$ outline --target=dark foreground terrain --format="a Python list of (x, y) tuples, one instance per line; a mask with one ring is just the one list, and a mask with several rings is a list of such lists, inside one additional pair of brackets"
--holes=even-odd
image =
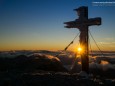
[[(60, 60), (61, 59), (59, 59), (55, 57), (39, 54), (35, 55), (31, 55), (27, 56), (23, 55), (16, 56), (15, 58), (0, 58), (0, 86), (115, 86), (115, 70), (113, 69), (109, 69), (105, 71), (103, 71), (100, 69), (96, 69), (94, 68), (90, 69), (90, 73), (88, 78), (85, 77), (80, 75), (79, 72), (74, 71), (74, 73), (71, 73), (65, 68), (64, 67)], [(77, 66), (75, 70), (78, 68)]]
[(42, 71), (38, 73), (22, 73), (11, 71), (13, 72), (0, 73), (0, 86), (115, 86), (115, 79), (107, 79), (103, 77), (97, 76), (93, 77), (95, 76), (90, 76), (89, 79), (86, 79), (82, 77), (78, 77), (80, 76), (77, 74), (72, 74), (61, 72), (53, 73), (55, 72), (44, 72)]

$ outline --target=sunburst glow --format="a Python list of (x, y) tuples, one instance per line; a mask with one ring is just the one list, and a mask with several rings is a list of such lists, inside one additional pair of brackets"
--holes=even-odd
[(82, 50), (81, 46), (80, 48), (79, 46), (78, 51), (81, 52)]

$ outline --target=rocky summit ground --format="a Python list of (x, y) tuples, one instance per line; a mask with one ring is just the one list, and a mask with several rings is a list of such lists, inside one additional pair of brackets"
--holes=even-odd
[(0, 86), (115, 86), (115, 79), (109, 79), (108, 77), (108, 79), (104, 77), (101, 77), (97, 75), (97, 76), (91, 75), (90, 74), (88, 79), (87, 79), (84, 77), (78, 76), (80, 75), (76, 73), (72, 74), (64, 72), (45, 72), (41, 71), (40, 73), (40, 71), (35, 73), (24, 73), (17, 71), (18, 72), (14, 71), (9, 71), (11, 72), (1, 72), (0, 75), (1, 79), (0, 77)]

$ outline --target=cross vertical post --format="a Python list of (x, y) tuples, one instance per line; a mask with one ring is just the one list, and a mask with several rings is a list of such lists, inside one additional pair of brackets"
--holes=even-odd
[[(88, 51), (88, 25), (83, 25), (78, 28), (80, 32), (79, 40), (80, 38), (79, 43), (80, 41), (80, 46), (81, 46), (83, 50), (81, 56), (82, 70), (83, 71), (87, 72), (88, 74), (89, 70), (89, 64)], [(79, 17), (79, 21), (87, 21), (88, 19), (88, 7), (82, 7), (74, 10), (77, 11)], [(84, 23), (83, 22), (83, 24), (84, 24)]]
[(63, 23), (67, 25), (64, 27), (69, 28), (78, 28), (80, 32), (79, 40), (80, 44), (80, 45), (83, 49), (83, 51), (81, 55), (82, 70), (82, 71), (86, 71), (84, 72), (89, 73), (89, 59), (88, 54), (89, 56), (88, 41), (88, 37), (89, 39), (88, 34), (88, 26), (95, 25), (101, 25), (101, 18), (100, 17), (94, 18), (92, 18), (88, 19), (88, 7), (84, 6), (80, 7), (78, 9), (74, 9), (76, 12), (77, 10), (78, 17), (79, 15), (78, 19), (74, 20), (76, 21), (64, 22), (66, 23)]

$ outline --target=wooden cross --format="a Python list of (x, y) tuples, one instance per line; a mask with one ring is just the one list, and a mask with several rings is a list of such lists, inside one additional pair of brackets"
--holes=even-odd
[(101, 18), (100, 17), (92, 18), (88, 19), (88, 7), (84, 6), (80, 7), (77, 9), (73, 9), (78, 12), (77, 13), (79, 17), (79, 18), (74, 21), (67, 22), (63, 23), (67, 25), (64, 27), (69, 28), (78, 28), (80, 32), (79, 40), (80, 38), (79, 43), (80, 41), (80, 46), (82, 46), (83, 50), (82, 54), (81, 55), (82, 70), (83, 71), (87, 72), (88, 74), (89, 70), (89, 60), (88, 53), (89, 55), (88, 42), (88, 37), (89, 39), (88, 34), (88, 26), (97, 25), (101, 25)]

